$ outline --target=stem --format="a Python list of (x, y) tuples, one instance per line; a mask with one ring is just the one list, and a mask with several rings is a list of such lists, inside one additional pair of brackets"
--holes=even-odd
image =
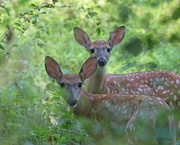
[(16, 46), (17, 46), (17, 44), (20, 39), (25, 32), (29, 27), (31, 24), (31, 22), (22, 33), (17, 39), (15, 42), (5, 54), (0, 58), (0, 62), (5, 58), (7, 54), (9, 54), (13, 47)]

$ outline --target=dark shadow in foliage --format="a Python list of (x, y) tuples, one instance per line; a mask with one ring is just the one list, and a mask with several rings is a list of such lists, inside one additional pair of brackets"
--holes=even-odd
[(175, 9), (174, 10), (172, 13), (172, 15), (170, 16), (166, 13), (161, 15), (160, 18), (160, 20), (159, 21), (164, 24), (165, 23), (167, 23), (172, 20), (176, 20), (180, 18), (180, 6)]
[(136, 56), (142, 52), (143, 50), (142, 41), (139, 37), (133, 36), (135, 37), (131, 37), (127, 43), (125, 43), (124, 47), (123, 45), (123, 50), (127, 51), (129, 54)]
[(131, 62), (127, 62), (121, 69), (123, 70), (127, 70), (132, 67), (134, 66), (138, 66), (136, 61), (129, 61)]
[(120, 20), (121, 22), (125, 22), (128, 21), (129, 17), (131, 16), (132, 17), (133, 16), (133, 12), (131, 8), (132, 7), (128, 7), (130, 6), (126, 4), (127, 5), (123, 4), (121, 5), (119, 5), (118, 8)]
[(179, 32), (175, 32), (177, 33), (172, 34), (170, 38), (169, 39), (170, 42), (173, 43), (177, 43), (175, 42), (179, 43), (180, 37), (180, 36)]
[(157, 70), (158, 66), (158, 63), (154, 62), (150, 62), (143, 64), (139, 64), (138, 61), (139, 60), (135, 61), (127, 62), (121, 69), (123, 70), (127, 70), (131, 68), (132, 67), (136, 66), (138, 70), (143, 70), (141, 69), (147, 68), (151, 70)]
[(149, 12), (145, 13), (142, 17), (143, 18), (140, 18), (141, 23), (142, 27), (147, 28), (149, 25), (150, 27), (150, 22), (153, 18), (153, 15)]
[(151, 30), (151, 32), (145, 35), (144, 40), (146, 42), (146, 46), (147, 50), (152, 50), (157, 43), (158, 43), (156, 35), (155, 37), (154, 34)]
[(164, 24), (168, 23), (171, 19), (167, 14), (161, 14), (160, 17), (159, 22), (160, 20), (160, 23)]
[(146, 63), (138, 66), (139, 69), (148, 68), (151, 70), (157, 70), (158, 66), (158, 63), (154, 62), (148, 62), (150, 63)]
[(172, 19), (177, 20), (180, 16), (180, 6), (178, 7), (173, 11), (172, 15)]

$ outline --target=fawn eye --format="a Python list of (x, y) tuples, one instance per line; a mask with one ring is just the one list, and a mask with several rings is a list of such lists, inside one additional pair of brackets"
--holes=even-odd
[(90, 52), (93, 53), (95, 52), (95, 49), (90, 49)]
[(61, 81), (60, 85), (62, 88), (66, 85), (62, 82)]
[(107, 48), (107, 52), (110, 53), (111, 49), (109, 48)]
[(78, 84), (79, 89), (80, 88), (82, 87), (82, 83), (80, 81)]

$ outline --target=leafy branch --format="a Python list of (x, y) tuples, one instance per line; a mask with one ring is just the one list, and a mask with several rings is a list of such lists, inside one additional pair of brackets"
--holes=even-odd
[[(32, 9), (23, 13), (20, 13), (20, 17), (15, 20), (11, 25), (7, 25), (7, 29), (4, 33), (0, 38), (0, 49), (4, 50), (4, 52), (7, 48), (2, 44), (6, 42), (7, 43), (11, 41), (13, 33), (16, 30), (20, 32), (20, 34), (18, 38), (16, 40), (10, 47), (4, 55), (0, 58), (0, 62), (6, 57), (15, 46), (17, 46), (18, 42), (21, 38), (23, 35), (28, 29), (32, 24), (35, 25), (38, 23), (39, 18), (41, 14), (46, 14), (45, 9), (49, 8), (53, 8), (55, 7), (54, 4), (43, 3), (39, 6), (34, 4), (31, 4), (31, 7)], [(6, 9), (5, 5), (1, 5), (0, 7), (4, 9)]]

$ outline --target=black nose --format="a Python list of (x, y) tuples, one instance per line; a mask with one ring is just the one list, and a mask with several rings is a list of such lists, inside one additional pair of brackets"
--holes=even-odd
[(67, 103), (71, 106), (75, 106), (77, 104), (77, 100), (73, 98), (69, 98), (67, 101)]
[(106, 60), (103, 58), (99, 58), (98, 61), (99, 66), (105, 66), (106, 64)]

